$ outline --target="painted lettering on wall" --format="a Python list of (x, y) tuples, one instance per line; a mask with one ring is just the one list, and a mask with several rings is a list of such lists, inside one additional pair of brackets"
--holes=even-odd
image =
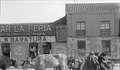
[[(55, 42), (55, 36), (34, 36), (36, 37), (33, 36), (31, 37), (0, 37), (0, 42), (10, 42), (14, 43), (19, 42), (17, 43), (22, 42)], [(54, 40), (53, 41), (53, 39), (54, 39)]]
[(6, 24), (7, 25), (3, 24), (1, 25), (0, 26), (0, 33), (1, 31), (0, 36), (27, 36), (25, 35), (29, 36), (32, 35), (36, 36), (41, 35), (52, 35), (50, 36), (55, 35), (55, 28), (53, 24), (15, 24), (17, 25), (13, 24), (10, 25)]

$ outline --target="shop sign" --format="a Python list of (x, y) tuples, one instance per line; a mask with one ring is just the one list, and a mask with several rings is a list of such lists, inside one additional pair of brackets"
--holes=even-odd
[(1, 24), (0, 27), (0, 36), (5, 37), (9, 37), (13, 36), (11, 37), (20, 36), (40, 36), (38, 35), (45, 36), (55, 36), (55, 26), (52, 24)]
[(55, 36), (33, 36), (31, 37), (0, 37), (0, 42), (4, 42), (13, 43), (17, 43), (30, 42), (55, 42)]

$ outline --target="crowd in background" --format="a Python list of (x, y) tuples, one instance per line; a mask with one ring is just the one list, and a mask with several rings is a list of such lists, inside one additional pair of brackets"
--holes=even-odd
[(102, 52), (103, 53), (95, 52), (90, 52), (88, 56), (83, 59), (79, 57), (75, 58), (73, 57), (69, 57), (67, 61), (68, 69), (71, 70), (80, 70), (80, 67), (82, 63), (86, 61), (86, 59), (92, 59), (90, 58), (94, 59), (94, 63), (97, 65), (97, 69), (99, 70), (106, 69), (106, 70), (110, 68), (107, 63), (107, 61), (110, 61), (106, 58), (106, 54)]

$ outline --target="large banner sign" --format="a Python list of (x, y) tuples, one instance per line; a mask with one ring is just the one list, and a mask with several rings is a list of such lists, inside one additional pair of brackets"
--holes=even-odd
[(0, 27), (0, 36), (4, 37), (8, 37), (11, 36), (9, 37), (14, 36), (55, 36), (55, 26), (52, 24), (1, 24)]
[(19, 43), (32, 42), (56, 42), (55, 37), (56, 36), (31, 36), (29, 37), (0, 37), (0, 42), (13, 43)]

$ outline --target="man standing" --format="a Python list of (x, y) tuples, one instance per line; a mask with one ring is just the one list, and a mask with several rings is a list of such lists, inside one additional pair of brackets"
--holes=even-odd
[(104, 66), (107, 66), (105, 59), (106, 54), (105, 53), (101, 53), (101, 54), (102, 55), (98, 56), (98, 60), (100, 65), (100, 70), (105, 69), (107, 68)]
[(90, 62), (93, 63), (91, 65), (93, 70), (99, 70), (100, 65), (99, 67), (98, 57), (98, 53), (96, 51), (94, 54), (90, 56), (91, 61), (94, 61), (92, 62), (94, 63)]
[(31, 46), (30, 49), (30, 56), (33, 60), (37, 55), (36, 50), (36, 46)]

